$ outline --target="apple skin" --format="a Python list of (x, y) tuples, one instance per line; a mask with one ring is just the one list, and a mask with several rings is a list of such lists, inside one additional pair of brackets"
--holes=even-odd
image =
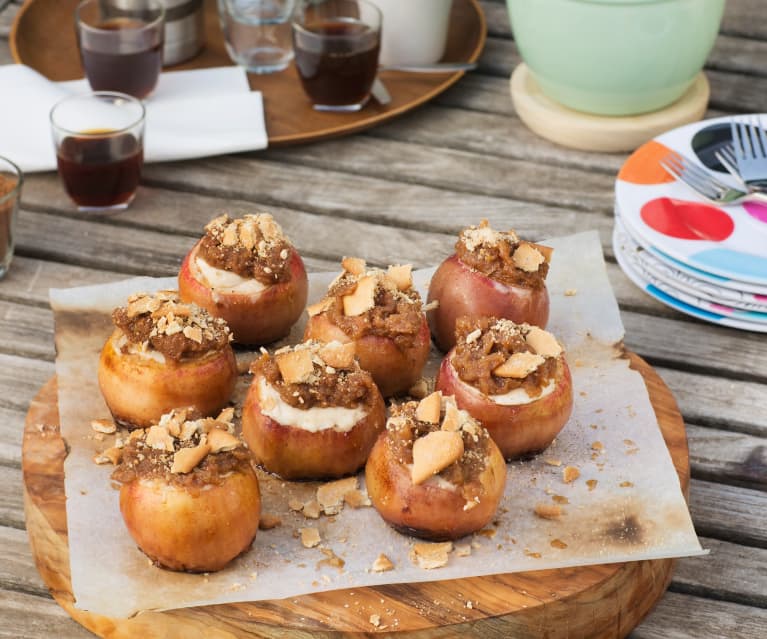
[(441, 263), (432, 277), (428, 292), (427, 303), (436, 300), (440, 303), (437, 308), (427, 312), (431, 331), (437, 346), (445, 353), (455, 345), (455, 321), (462, 316), (478, 317), (487, 316), (509, 319), (519, 324), (526, 323), (545, 328), (549, 317), (549, 295), (545, 286), (538, 289), (509, 285), (494, 280), (469, 267), (454, 254)]
[(304, 334), (304, 340), (314, 339), (326, 342), (336, 340), (342, 343), (355, 342), (355, 353), (361, 368), (370, 372), (382, 395), (386, 397), (405, 393), (420, 379), (423, 368), (428, 358), (431, 344), (428, 323), (424, 317), (412, 346), (404, 351), (389, 337), (370, 334), (356, 340), (351, 339), (343, 330), (329, 320), (325, 312), (309, 317)]
[(205, 572), (220, 570), (230, 561), (249, 548), (258, 531), (261, 503), (259, 484), (254, 471), (248, 467), (247, 471), (239, 470), (226, 476), (220, 485), (207, 486), (203, 489), (179, 487), (160, 479), (138, 479), (123, 485), (120, 491), (120, 509), (128, 531), (141, 550), (150, 558), (163, 567), (176, 571)]
[(525, 404), (515, 405), (502, 405), (495, 402), (475, 388), (460, 379), (451, 362), (454, 351), (452, 349), (442, 361), (435, 384), (435, 389), (454, 396), (458, 407), (467, 411), (486, 428), (506, 459), (511, 460), (536, 454), (548, 447), (567, 422), (572, 411), (573, 401), (572, 381), (569, 369), (564, 357), (560, 356), (555, 376), (555, 388), (549, 395)]
[(200, 281), (201, 276), (195, 265), (200, 243), (198, 242), (184, 259), (178, 277), (179, 294), (182, 301), (195, 303), (209, 311), (212, 315), (223, 318), (229, 326), (237, 343), (255, 345), (267, 344), (286, 336), (305, 308), (308, 292), (308, 278), (303, 262), (297, 251), (291, 249), (289, 270), (290, 278), (286, 281), (269, 286), (259, 293), (250, 295), (227, 292), (219, 292), (214, 295), (211, 289)]
[(242, 412), (242, 433), (254, 460), (266, 470), (288, 480), (307, 479), (328, 479), (341, 477), (354, 473), (363, 466), (374, 443), (385, 424), (385, 404), (380, 393), (376, 392), (367, 404), (367, 415), (346, 433), (330, 429), (314, 432), (288, 425), (282, 425), (261, 412), (258, 389), (262, 375), (257, 372), (247, 393)]
[(234, 353), (228, 344), (220, 351), (200, 358), (177, 362), (169, 358), (162, 362), (130, 353), (122, 353), (115, 345), (123, 333), (117, 328), (102, 348), (98, 369), (98, 380), (102, 395), (116, 422), (124, 426), (145, 428), (157, 423), (162, 415), (175, 408), (193, 407), (203, 415), (214, 415), (227, 405), (237, 380), (237, 368)]
[(365, 470), (367, 492), (374, 506), (384, 520), (399, 532), (434, 541), (454, 540), (481, 529), (492, 519), (503, 494), (506, 476), (506, 466), (498, 447), (490, 440), (490, 452), (486, 468), (480, 473), (479, 482), (482, 487), (479, 504), (468, 510), (463, 510), (466, 502), (460, 491), (450, 490), (426, 483), (413, 486), (409, 470), (396, 458), (385, 431), (379, 437), (368, 459)]

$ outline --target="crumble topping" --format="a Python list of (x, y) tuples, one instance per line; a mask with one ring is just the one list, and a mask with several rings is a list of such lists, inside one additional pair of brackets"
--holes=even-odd
[(423, 309), (420, 294), (413, 288), (411, 265), (392, 265), (386, 270), (368, 267), (360, 258), (347, 257), (341, 262), (344, 270), (331, 284), (325, 298), (307, 309), (310, 316), (325, 312), (329, 320), (344, 331), (350, 338), (356, 340), (368, 334), (380, 335), (390, 337), (403, 349), (411, 346), (423, 323)]
[(518, 388), (524, 388), (530, 398), (538, 397), (548, 382), (555, 376), (563, 349), (552, 334), (536, 326), (515, 323), (510, 320), (491, 317), (470, 318), (461, 316), (456, 323), (456, 347), (451, 363), (460, 378), (486, 395), (502, 395)]
[(177, 360), (223, 349), (231, 339), (231, 334), (226, 322), (222, 319), (211, 316), (206, 310), (194, 304), (181, 302), (177, 290), (162, 290), (153, 295), (137, 293), (129, 297), (127, 307), (117, 307), (112, 314), (113, 322), (122, 332), (127, 341), (120, 347), (124, 353), (132, 346), (144, 352), (154, 350), (172, 359)]
[(287, 404), (300, 409), (333, 407), (354, 408), (374, 401), (376, 390), (371, 375), (360, 368), (354, 356), (354, 343), (342, 344), (336, 341), (328, 343), (311, 340), (297, 345), (280, 348), (272, 357), (267, 351), (251, 365), (251, 372), (261, 374)]
[(122, 458), (111, 478), (121, 483), (128, 483), (137, 479), (152, 478), (162, 479), (175, 486), (198, 489), (211, 484), (220, 485), (229, 473), (241, 471), (247, 471), (251, 468), (249, 455), (242, 442), (234, 435), (234, 408), (226, 408), (215, 418), (202, 418), (190, 408), (175, 409), (163, 415), (158, 423), (146, 429), (139, 429), (133, 432), (122, 448)]
[(293, 247), (270, 213), (245, 214), (242, 218), (231, 219), (227, 214), (217, 217), (205, 226), (205, 235), (201, 241), (198, 254), (205, 262), (214, 267), (235, 273), (246, 279), (254, 278), (266, 286), (288, 280), (290, 276), (289, 262)]
[(512, 229), (506, 232), (493, 230), (486, 220), (482, 220), (479, 226), (471, 226), (461, 231), (455, 247), (458, 258), (468, 266), (493, 279), (511, 285), (523, 286), (536, 289), (544, 287), (547, 276), (552, 249), (520, 239)]

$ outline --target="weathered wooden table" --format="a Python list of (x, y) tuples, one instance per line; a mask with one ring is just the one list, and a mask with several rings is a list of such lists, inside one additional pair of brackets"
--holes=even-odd
[[(47, 300), (48, 288), (105, 282), (131, 274), (171, 275), (214, 212), (230, 209), (267, 209), (274, 212), (313, 270), (335, 269), (341, 255), (355, 253), (374, 263), (411, 262), (418, 267), (432, 264), (450, 252), (457, 230), (486, 216), (497, 227), (513, 227), (531, 240), (598, 228), (608, 260), (608, 272), (622, 309), (627, 346), (652, 363), (674, 393), (686, 421), (692, 471), (690, 506), (697, 530), (710, 556), (680, 561), (668, 593), (631, 636), (636, 638), (767, 637), (767, 340), (763, 335), (716, 327), (685, 317), (653, 301), (629, 282), (615, 263), (610, 245), (614, 176), (626, 156), (574, 152), (552, 145), (531, 134), (515, 115), (508, 94), (508, 76), (519, 61), (503, 2), (485, 1), (490, 36), (479, 68), (431, 104), (379, 128), (339, 140), (278, 150), (146, 167), (143, 189), (128, 213), (97, 217), (75, 213), (54, 174), (28, 175), (18, 229), (17, 257), (0, 288), (0, 637), (91, 637), (52, 600), (37, 573), (27, 543), (22, 497), (21, 434), (30, 400), (54, 373), (53, 323)], [(706, 70), (712, 87), (710, 115), (767, 111), (767, 31), (761, 0), (729, 0), (721, 33)], [(6, 38), (19, 0), (0, 12), (0, 63), (11, 62)]]

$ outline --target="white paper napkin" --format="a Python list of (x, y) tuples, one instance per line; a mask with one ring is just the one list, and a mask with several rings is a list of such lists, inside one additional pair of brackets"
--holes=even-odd
[[(187, 159), (266, 148), (268, 144), (261, 93), (250, 91), (245, 70), (233, 66), (216, 68), (162, 73), (155, 92), (146, 100), (145, 162), (154, 162)], [(50, 128), (49, 115), (52, 105), (67, 95), (90, 91), (86, 79), (54, 84), (32, 69), (23, 65), (0, 65), (0, 84), (3, 88), (3, 98), (0, 102), (0, 154), (14, 161), (26, 172), (54, 170), (56, 161)]]

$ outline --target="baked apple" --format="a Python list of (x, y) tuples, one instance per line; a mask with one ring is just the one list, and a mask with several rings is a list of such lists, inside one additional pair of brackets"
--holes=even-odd
[(412, 401), (393, 407), (385, 430), (379, 437), (368, 459), (365, 471), (367, 491), (373, 505), (385, 521), (400, 532), (436, 541), (453, 540), (479, 530), (493, 518), (503, 493), (506, 475), (506, 467), (501, 453), (484, 428), (465, 411), (458, 409), (453, 399), (436, 392), (418, 402)]
[(455, 321), (462, 316), (493, 316), (510, 319), (517, 323), (529, 323), (545, 329), (549, 315), (549, 297), (545, 284), (552, 248), (520, 240), (513, 231), (504, 232), (494, 231), (484, 219), (478, 227), (470, 227), (462, 231), (455, 246), (456, 252), (438, 267), (430, 282), (427, 303), (437, 302), (436, 307), (428, 311), (429, 324), (437, 346), (445, 352), (455, 345)]
[(436, 388), (454, 395), (458, 405), (482, 423), (499, 447), (505, 459), (509, 460), (538, 453), (548, 447), (567, 422), (573, 407), (572, 380), (562, 347), (552, 334), (538, 327), (527, 324), (518, 325), (507, 319), (463, 317), (458, 320), (456, 329), (457, 343), (442, 361), (436, 381)]
[(420, 378), (430, 350), (430, 338), (428, 326), (419, 294), (413, 287), (410, 265), (390, 266), (388, 270), (368, 269), (364, 261), (358, 258), (345, 258), (342, 263), (344, 270), (330, 286), (326, 298), (308, 307), (309, 318), (304, 333), (304, 339), (314, 339), (326, 342), (354, 343), (356, 356), (362, 368), (370, 372), (383, 397), (404, 393)]
[(116, 327), (102, 349), (98, 369), (98, 381), (104, 399), (116, 422), (128, 428), (150, 426), (171, 409), (181, 406), (192, 407), (203, 415), (214, 414), (226, 406), (234, 389), (237, 377), (236, 361), (230, 343), (230, 332), (224, 320), (210, 316), (205, 310), (193, 304), (181, 303), (176, 291), (161, 291), (154, 295), (140, 293), (129, 297), (127, 306), (115, 309), (111, 317)]
[(227, 408), (216, 418), (188, 419), (197, 416), (186, 409), (175, 410), (162, 416), (158, 423), (145, 430), (134, 431), (123, 449), (123, 458), (111, 477), (120, 483), (120, 509), (128, 531), (141, 550), (159, 566), (176, 571), (206, 572), (219, 570), (251, 546), (258, 530), (261, 502), (259, 484), (246, 449), (233, 432), (233, 408)]
[(232, 220), (227, 214), (216, 218), (205, 226), (206, 233), (185, 258), (178, 276), (179, 290), (182, 300), (195, 303), (227, 321), (237, 343), (258, 345), (272, 342), (287, 335), (303, 311), (307, 300), (308, 280), (302, 259), (269, 213), (263, 213)]
[(361, 369), (354, 356), (354, 344), (350, 343), (310, 341), (278, 350), (273, 357), (265, 352), (251, 367), (254, 377), (243, 405), (242, 432), (255, 461), (265, 469), (287, 479), (322, 479), (335, 478), (354, 473), (363, 466), (375, 441), (385, 424), (385, 407), (383, 399), (368, 372)]

